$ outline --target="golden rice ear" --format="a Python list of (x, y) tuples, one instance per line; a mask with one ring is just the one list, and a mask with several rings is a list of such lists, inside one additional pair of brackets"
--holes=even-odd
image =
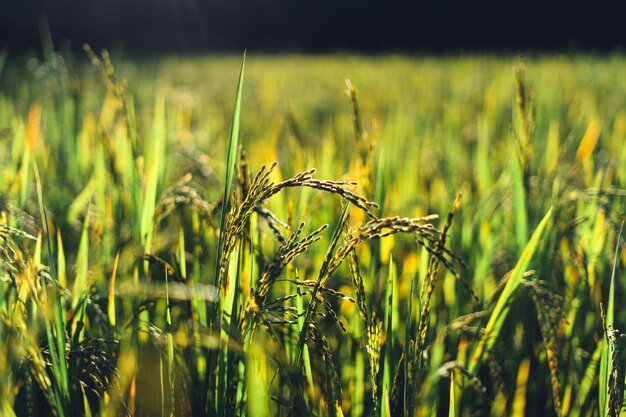
[[(139, 57), (114, 68), (113, 61), (128, 54), (85, 51), (93, 66), (72, 65), (72, 56), (56, 53), (49, 34), (44, 32), (44, 57), (20, 59), (0, 49), (0, 416), (145, 415), (337, 416), (544, 415), (617, 417), (623, 412), (624, 360), (622, 328), (626, 312), (616, 302), (625, 290), (619, 267), (626, 257), (620, 231), (626, 195), (626, 123), (621, 56), (540, 56), (531, 69), (521, 58), (511, 74), (506, 57), (332, 57), (262, 56), (251, 65), (250, 88), (232, 88), (241, 60), (227, 56)], [(456, 199), (446, 219), (428, 213), (445, 214), (457, 188), (464, 191), (463, 210)]]

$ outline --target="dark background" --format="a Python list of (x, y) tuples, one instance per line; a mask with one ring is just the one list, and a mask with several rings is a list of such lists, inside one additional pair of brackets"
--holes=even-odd
[(368, 0), (49, 0), (0, 0), (0, 45), (16, 52), (41, 47), (39, 23), (45, 15), (56, 44), (67, 39), (75, 49), (86, 41), (96, 48), (110, 48), (119, 47), (138, 52), (193, 51), (240, 51), (245, 48), (255, 51), (297, 51), (320, 52), (352, 51), (372, 53), (390, 51), (397, 52), (512, 51), (524, 50), (547, 51), (605, 51), (622, 50), (626, 44), (626, 1), (504, 0), (495, 1), (455, 0), (412, 1), (406, 0), (372, 1)]

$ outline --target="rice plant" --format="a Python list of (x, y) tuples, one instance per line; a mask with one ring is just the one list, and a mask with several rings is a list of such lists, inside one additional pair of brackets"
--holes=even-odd
[(626, 191), (626, 117), (623, 112), (626, 84), (618, 76), (624, 57), (534, 57), (526, 61), (507, 57), (434, 58), (333, 56), (166, 57), (134, 60), (85, 47), (86, 57), (47, 51), (45, 58), (0, 56), (0, 389), (3, 416), (253, 416), (298, 415), (325, 416), (624, 415), (623, 296), (625, 250), (622, 238)]

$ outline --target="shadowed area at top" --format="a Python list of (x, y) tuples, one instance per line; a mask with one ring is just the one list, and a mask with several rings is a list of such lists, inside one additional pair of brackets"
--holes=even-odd
[(403, 0), (388, 2), (347, 0), (339, 2), (328, 0), (312, 2), (295, 2), (288, 0), (201, 1), (197, 0), (115, 0), (101, 1), (51, 0), (6, 0), (0, 3), (0, 45), (17, 51), (41, 45), (38, 23), (45, 15), (55, 40), (69, 39), (76, 48), (86, 41), (97, 48), (120, 46), (139, 52), (228, 50), (299, 51), (322, 52), (348, 50), (366, 52), (399, 51), (411, 52), (418, 51), (443, 52), (469, 50), (593, 50), (606, 51), (623, 48), (626, 43), (626, 32), (622, 30), (622, 18), (626, 13), (626, 2), (546, 1), (537, 0), (502, 2), (491, 0), (476, 2), (449, 0), (426, 2)]

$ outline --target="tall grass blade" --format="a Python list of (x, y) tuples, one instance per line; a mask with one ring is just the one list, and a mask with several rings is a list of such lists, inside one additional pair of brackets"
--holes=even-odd
[(270, 412), (270, 398), (266, 394), (268, 386), (268, 377), (267, 373), (268, 367), (266, 362), (267, 356), (262, 346), (260, 346), (253, 341), (248, 352), (247, 377), (247, 415), (250, 417), (268, 417), (272, 415)]
[(27, 120), (26, 137), (25, 136), (26, 144), (22, 158), (20, 193), (20, 203), (22, 206), (26, 204), (26, 200), (29, 193), (29, 178), (30, 162), (33, 157), (33, 153), (36, 147), (41, 131), (41, 116), (42, 112), (41, 103), (35, 102), (30, 107)]
[(178, 388), (175, 383), (174, 345), (172, 331), (172, 317), (170, 301), (169, 274), (169, 270), (167, 266), (165, 268), (166, 300), (166, 338), (167, 360), (168, 381), (170, 390), (169, 393), (169, 401), (171, 405), (171, 409), (170, 414), (175, 415), (176, 412), (174, 394)]
[(394, 319), (397, 319), (394, 313), (394, 300), (396, 296), (395, 292), (396, 280), (396, 274), (393, 259), (390, 255), (388, 277), (386, 289), (387, 290), (385, 308), (385, 322), (384, 326), (385, 344), (385, 348), (382, 389), (381, 408), (381, 417), (391, 415), (391, 391), (393, 383), (394, 373), (394, 351), (393, 338), (396, 333), (394, 326)]
[(518, 249), (521, 250), (528, 241), (528, 224), (527, 201), (527, 190), (525, 190), (523, 173), (518, 158), (513, 158), (512, 162), (513, 190), (513, 206), (515, 222), (515, 227)]
[(457, 416), (456, 407), (455, 386), (454, 377), (454, 372), (453, 370), (450, 374), (449, 400), (449, 409), (448, 416), (451, 417), (455, 417)]
[(82, 323), (84, 319), (87, 300), (89, 296), (88, 269), (89, 239), (89, 206), (88, 206), (83, 225), (76, 262), (76, 275), (73, 286), (72, 293), (72, 309), (74, 313), (72, 324), (72, 332), (71, 336), (74, 340), (77, 327), (80, 329), (78, 340), (82, 339), (82, 335), (84, 328), (83, 326), (78, 326), (78, 323)]
[(58, 269), (57, 267), (58, 275), (58, 280), (61, 286), (67, 286), (66, 267), (66, 262), (63, 244), (61, 233), (60, 229), (57, 229), (57, 249)]
[(115, 329), (117, 321), (116, 308), (115, 286), (120, 253), (119, 250), (116, 254), (113, 266), (113, 269), (109, 283), (109, 287), (107, 307), (107, 313), (111, 326)]
[[(602, 317), (604, 331), (603, 344), (600, 361), (599, 390), (599, 411), (601, 416), (618, 417), (622, 401), (623, 385), (619, 387), (623, 382), (620, 377), (619, 366), (619, 357), (617, 357), (618, 363), (614, 364), (616, 354), (614, 352), (615, 346), (611, 346), (610, 336), (616, 332), (615, 321), (615, 279), (619, 261), (619, 254), (621, 239), (624, 223), (622, 221), (617, 239), (616, 245), (607, 306), (604, 317)], [(612, 381), (614, 377), (619, 377), (619, 381)]]
[[(241, 104), (245, 67), (246, 53), (244, 52), (234, 101), (227, 152), (226, 175), (219, 227), (219, 234), (213, 284), (222, 296), (222, 284), (220, 280), (221, 273), (220, 266), (223, 255), (224, 238), (230, 201), (232, 190), (232, 184), (235, 174), (235, 166), (237, 158), (239, 135)], [(223, 348), (220, 352), (211, 352), (208, 388), (208, 394), (210, 398), (214, 398), (216, 410), (220, 416), (224, 410), (222, 405), (224, 392), (216, 391), (216, 381), (218, 385), (226, 376), (224, 366), (225, 365)], [(210, 328), (213, 334), (221, 338), (221, 323), (224, 305), (221, 295), (212, 308), (212, 317), (210, 317)], [(219, 372), (216, 380), (212, 376), (212, 372)]]
[(140, 224), (141, 242), (144, 247), (145, 253), (151, 253), (151, 248), (154, 220), (154, 216), (159, 178), (162, 163), (161, 159), (162, 147), (164, 146), (165, 134), (164, 130), (165, 118), (165, 105), (163, 97), (158, 97), (155, 102), (155, 112), (153, 124), (153, 141), (149, 156), (150, 156), (145, 179), (145, 191)]
[[(244, 52), (237, 86), (235, 95), (229, 137), (227, 154), (226, 173), (223, 201), (220, 218), (219, 229), (219, 236), (217, 257), (218, 263), (221, 259), (223, 248), (223, 237), (225, 232), (226, 218), (229, 209), (231, 190), (232, 192), (232, 184), (235, 173), (235, 163), (236, 165), (239, 137), (241, 105), (246, 57), (246, 52)], [(219, 280), (220, 271), (216, 269), (214, 281), (214, 285), (219, 288), (221, 287)]]
[(503, 290), (496, 304), (488, 322), (483, 335), (479, 343), (471, 360), (469, 368), (471, 373), (475, 373), (481, 361), (484, 354), (490, 351), (498, 336), (508, 313), (508, 307), (515, 291), (519, 285), (523, 276), (526, 271), (529, 264), (538, 247), (547, 224), (550, 219), (554, 208), (550, 208), (535, 230), (523, 251), (517, 263), (511, 272), (506, 285)]
[[(66, 351), (65, 324), (59, 285), (57, 280), (53, 279), (53, 295), (54, 335), (47, 319), (45, 322), (48, 345), (50, 352), (52, 366), (52, 370), (54, 377), (54, 386), (56, 405), (56, 411), (60, 417), (70, 416), (69, 409), (70, 400), (69, 387), (68, 368), (66, 358)], [(51, 238), (48, 226), (48, 220), (43, 198), (43, 192), (37, 162), (33, 160), (33, 168), (35, 176), (37, 194), (42, 223), (43, 231), (46, 237), (47, 247), (48, 261), (50, 269), (50, 274), (54, 279), (57, 275), (53, 255)]]
[(405, 359), (403, 362), (403, 382), (402, 403), (404, 404), (403, 411), (403, 416), (408, 417), (410, 412), (409, 408), (408, 395), (412, 395), (408, 390), (408, 365), (410, 356), (409, 351), (411, 345), (414, 338), (412, 322), (413, 324), (413, 305), (414, 291), (417, 284), (416, 274), (412, 274), (409, 285), (410, 285), (408, 300), (408, 310), (405, 325), (404, 353)]

